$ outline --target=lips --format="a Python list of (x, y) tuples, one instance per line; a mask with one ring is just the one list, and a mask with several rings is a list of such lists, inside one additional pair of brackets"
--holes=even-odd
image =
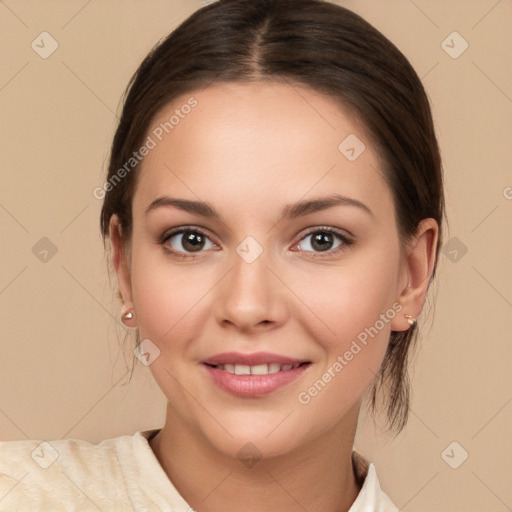
[(249, 354), (231, 352), (215, 355), (203, 361), (203, 365), (213, 382), (225, 391), (243, 397), (260, 397), (271, 393), (277, 390), (298, 378), (311, 363), (307, 361), (276, 354), (262, 352)]

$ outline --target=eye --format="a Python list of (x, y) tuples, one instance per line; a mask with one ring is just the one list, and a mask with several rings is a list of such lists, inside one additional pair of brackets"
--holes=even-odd
[(160, 243), (164, 246), (165, 250), (180, 255), (186, 256), (201, 252), (205, 249), (214, 249), (216, 246), (203, 231), (196, 228), (181, 227), (165, 234), (162, 238)]
[[(298, 244), (295, 245), (299, 251), (318, 253), (324, 253), (330, 255), (344, 249), (347, 246), (351, 245), (353, 242), (348, 236), (330, 227), (319, 227), (321, 228), (316, 228), (305, 235)], [(318, 254), (322, 256), (324, 254)]]

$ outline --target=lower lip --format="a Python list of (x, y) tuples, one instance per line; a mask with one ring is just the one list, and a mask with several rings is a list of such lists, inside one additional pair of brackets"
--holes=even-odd
[(259, 397), (267, 395), (283, 387), (298, 378), (311, 364), (305, 364), (293, 369), (281, 371), (275, 373), (264, 375), (239, 375), (204, 364), (203, 364), (212, 380), (216, 384), (222, 389), (232, 394), (242, 397)]

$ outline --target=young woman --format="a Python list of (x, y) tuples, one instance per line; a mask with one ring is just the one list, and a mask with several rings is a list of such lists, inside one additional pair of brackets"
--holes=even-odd
[(192, 15), (146, 57), (130, 83), (112, 149), (107, 181), (97, 192), (104, 198), (100, 228), (109, 248), (119, 288), (122, 320), (136, 332), (136, 356), (149, 367), (169, 402), (163, 428), (108, 440), (96, 445), (76, 440), (11, 442), (0, 446), (0, 505), (39, 510), (300, 511), (397, 511), (380, 487), (374, 466), (353, 448), (359, 411), (365, 401), (373, 411), (385, 408), (390, 431), (399, 432), (406, 424), (408, 408), (407, 359), (417, 333), (417, 323), (436, 264), (443, 213), (443, 196), (440, 158), (427, 97), (415, 72), (400, 51), (359, 16), (334, 4), (315, 0), (225, 0), (206, 6)]

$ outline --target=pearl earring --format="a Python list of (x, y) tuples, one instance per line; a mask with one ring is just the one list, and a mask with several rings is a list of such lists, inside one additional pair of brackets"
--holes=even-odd
[(134, 313), (132, 308), (130, 308), (126, 311), (121, 313), (121, 320), (128, 326), (127, 321), (132, 320), (134, 317)]
[(410, 315), (404, 315), (408, 322), (411, 327), (415, 326), (418, 320)]

